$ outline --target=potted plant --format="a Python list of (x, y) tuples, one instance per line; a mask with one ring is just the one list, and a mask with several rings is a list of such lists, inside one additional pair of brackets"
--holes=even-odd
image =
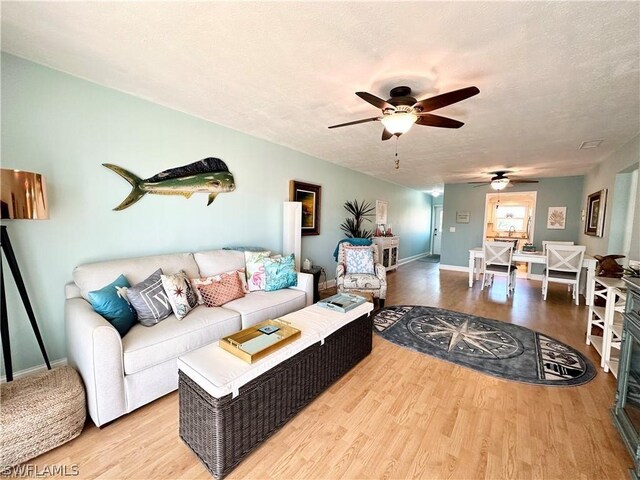
[(363, 228), (363, 222), (367, 221), (371, 223), (370, 217), (372, 216), (375, 209), (369, 202), (363, 202), (359, 203), (356, 199), (353, 202), (349, 201), (345, 202), (344, 207), (351, 215), (351, 217), (346, 219), (340, 226), (341, 230), (345, 233), (348, 238), (366, 238), (370, 239), (374, 231)]

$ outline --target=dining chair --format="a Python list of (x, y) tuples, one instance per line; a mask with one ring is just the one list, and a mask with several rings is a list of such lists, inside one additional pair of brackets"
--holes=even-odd
[(546, 251), (546, 265), (543, 282), (543, 297), (546, 302), (549, 282), (565, 284), (572, 287), (573, 295), (576, 305), (579, 305), (579, 299), (578, 290), (581, 271), (586, 247), (583, 246), (548, 244)]
[(542, 245), (543, 253), (546, 253), (547, 247), (549, 245), (574, 245), (574, 241), (542, 241)]
[(483, 276), (481, 288), (482, 291), (489, 281), (493, 286), (494, 275), (507, 277), (507, 297), (515, 291), (515, 281), (516, 265), (512, 264), (512, 259), (514, 244), (511, 242), (485, 241), (483, 245), (484, 256), (483, 269)]

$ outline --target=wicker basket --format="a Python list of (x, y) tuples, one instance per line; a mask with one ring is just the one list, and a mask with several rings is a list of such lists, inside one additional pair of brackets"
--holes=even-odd
[(316, 343), (256, 378), (239, 389), (239, 396), (232, 398), (231, 394), (221, 398), (212, 397), (183, 372), (179, 373), (180, 435), (216, 479), (222, 479), (245, 457), (333, 383), (372, 351), (372, 316), (364, 315), (343, 327), (325, 339), (324, 345)]
[(39, 374), (20, 378), (0, 386), (0, 427), (2, 432), (0, 442), (0, 471), (22, 463), (54, 448), (78, 436), (83, 428), (86, 416), (85, 393), (83, 384), (77, 372), (72, 367), (61, 367)]

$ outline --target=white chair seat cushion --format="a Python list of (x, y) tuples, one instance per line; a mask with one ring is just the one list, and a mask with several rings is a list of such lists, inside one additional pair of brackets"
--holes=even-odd
[(381, 285), (380, 279), (376, 275), (368, 274), (344, 274), (344, 288), (353, 289), (361, 289), (365, 290), (370, 289), (379, 289)]
[(151, 327), (146, 327), (141, 324), (134, 325), (128, 333), (122, 338), (124, 369), (126, 375), (136, 373), (182, 355), (241, 329), (240, 315), (236, 312), (223, 308), (210, 308), (203, 306), (198, 306), (180, 321), (173, 314), (161, 322)]
[(242, 320), (242, 329), (247, 328), (266, 319), (271, 319), (280, 317), (288, 313), (305, 307), (306, 303), (306, 295), (304, 291), (287, 288), (279, 290), (267, 292), (263, 291), (254, 291), (247, 294), (243, 297), (232, 301), (225, 304), (223, 307), (239, 312)]

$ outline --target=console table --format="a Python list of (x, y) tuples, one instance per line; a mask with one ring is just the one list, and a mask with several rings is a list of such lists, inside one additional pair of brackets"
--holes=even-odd
[(398, 263), (398, 256), (400, 239), (396, 235), (391, 237), (373, 237), (372, 242), (377, 245), (379, 250), (380, 262), (385, 268), (388, 271), (397, 269)]

